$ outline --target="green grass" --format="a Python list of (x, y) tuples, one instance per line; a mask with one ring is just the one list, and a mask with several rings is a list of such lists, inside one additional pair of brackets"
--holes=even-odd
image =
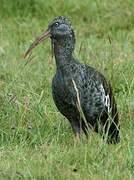
[[(111, 1), (87, 0), (69, 0), (62, 1), (54, 0), (48, 1), (38, 0), (25, 0), (21, 1), (17, 0), (0, 0), (0, 98), (0, 179), (49, 179), (53, 180), (66, 179), (94, 179), (92, 180), (107, 179), (113, 180), (120, 179), (134, 179), (134, 74), (134, 4), (133, 0), (109, 0)], [(65, 15), (71, 20), (76, 33), (77, 41), (75, 55), (83, 62), (93, 66), (103, 73), (111, 82), (117, 101), (119, 112), (121, 128), (121, 142), (117, 145), (108, 145), (104, 143), (100, 136), (92, 132), (91, 133), (88, 140), (83, 135), (79, 141), (75, 139), (68, 121), (58, 112), (54, 104), (51, 93), (51, 81), (55, 71), (55, 62), (51, 55), (51, 48), (49, 40), (36, 48), (33, 52), (34, 59), (26, 65), (27, 61), (22, 58), (22, 56), (30, 44), (34, 39), (48, 24), (54, 17), (59, 15)]]

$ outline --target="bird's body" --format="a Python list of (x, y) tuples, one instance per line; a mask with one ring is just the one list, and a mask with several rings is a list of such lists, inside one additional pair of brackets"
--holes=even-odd
[[(74, 133), (79, 134), (80, 134), (82, 129), (87, 135), (87, 133), (88, 127), (91, 128), (97, 132), (99, 132), (100, 125), (101, 125), (103, 129), (104, 125), (105, 127), (104, 131), (107, 131), (107, 123), (108, 117), (111, 113), (113, 116), (114, 118), (118, 118), (117, 110), (113, 113), (113, 115), (111, 111), (112, 109), (112, 105), (116, 106), (115, 101), (111, 93), (111, 88), (109, 83), (105, 80), (104, 76), (97, 71), (93, 68), (89, 66), (82, 64), (75, 60), (72, 60), (72, 63), (67, 65), (62, 68), (57, 70), (52, 82), (52, 88), (53, 98), (56, 105), (58, 109), (69, 121), (70, 122), (73, 129)], [(114, 131), (117, 127), (112, 122), (111, 131)], [(80, 110), (81, 111), (82, 110), (85, 117), (82, 117)], [(118, 134), (118, 130), (114, 133)], [(80, 106), (82, 107), (79, 107), (79, 100), (80, 102)], [(87, 122), (86, 124), (84, 118), (85, 118)]]
[[(107, 82), (103, 75), (90, 66), (81, 63), (73, 57), (73, 53), (75, 44), (75, 38), (73, 30), (68, 20), (63, 17), (59, 17), (50, 22), (49, 28), (51, 31), (50, 36), (52, 41), (52, 45), (55, 57), (56, 63), (56, 73), (53, 79), (52, 84), (52, 92), (54, 101), (58, 109), (69, 121), (72, 127), (75, 134), (80, 134), (83, 130), (86, 135), (89, 128), (93, 129), (94, 131), (99, 132), (100, 126), (103, 131), (103, 134), (108, 134), (108, 141), (116, 143), (119, 142), (119, 131), (118, 114), (115, 100), (112, 92), (110, 83)], [(30, 46), (30, 51), (35, 46), (39, 40), (38, 39), (32, 44), (32, 48)]]

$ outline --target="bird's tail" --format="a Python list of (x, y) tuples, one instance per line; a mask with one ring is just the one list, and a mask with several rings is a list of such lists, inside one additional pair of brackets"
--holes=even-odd
[(118, 113), (117, 106), (114, 95), (113, 96), (111, 85), (109, 85), (110, 92), (108, 93), (110, 93), (111, 101), (111, 108), (112, 106), (111, 114), (112, 120), (111, 125), (110, 125), (108, 134), (109, 138), (109, 142), (112, 143), (119, 143), (120, 141), (119, 129), (120, 129), (119, 121), (119, 117)]

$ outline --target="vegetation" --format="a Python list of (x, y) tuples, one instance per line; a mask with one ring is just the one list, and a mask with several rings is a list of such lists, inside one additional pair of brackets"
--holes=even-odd
[[(17, 0), (0, 0), (0, 159), (0, 179), (47, 179), (56, 180), (63, 179), (94, 179), (108, 179), (112, 180), (121, 179), (134, 179), (134, 73), (134, 4), (133, 0), (111, 0), (109, 1), (105, 0), (101, 1), (97, 0), (64, 0), (51, 0), (47, 1), (39, 0), (25, 0), (21, 1)], [(75, 29), (77, 40), (75, 55), (83, 62), (91, 65), (103, 73), (111, 82), (117, 101), (119, 111), (121, 128), (121, 142), (116, 145), (109, 145), (104, 142), (99, 135), (91, 131), (88, 141), (83, 134), (80, 140), (76, 140), (69, 124), (56, 108), (53, 101), (51, 93), (51, 81), (55, 71), (55, 62), (52, 57), (50, 41), (48, 40), (36, 48), (32, 54), (32, 58), (28, 61), (23, 59), (23, 54), (37, 35), (43, 30), (54, 17), (59, 15), (64, 15), (70, 19)]]

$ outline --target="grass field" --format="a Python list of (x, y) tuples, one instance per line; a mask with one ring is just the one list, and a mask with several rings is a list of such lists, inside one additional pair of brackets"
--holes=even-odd
[[(86, 180), (90, 179), (95, 180), (122, 180), (134, 179), (134, 12), (134, 0), (105, 0), (101, 1), (97, 0), (64, 0), (51, 0), (47, 1), (39, 0), (25, 0), (21, 1), (17, 0), (0, 0), (0, 179), (39, 179), (58, 180), (62, 179), (79, 180)], [(117, 102), (119, 111), (121, 130), (121, 142), (116, 145), (106, 145), (99, 135), (91, 132), (88, 141), (83, 134), (79, 142), (75, 139), (68, 121), (58, 112), (54, 104), (51, 93), (51, 81), (55, 71), (55, 61), (52, 59), (50, 41), (49, 40), (36, 48), (33, 53), (33, 59), (28, 63), (22, 56), (33, 40), (48, 24), (54, 17), (60, 15), (64, 15), (70, 19), (74, 27), (77, 39), (75, 54), (81, 61), (90, 65), (96, 68), (106, 76), (111, 82)]]

